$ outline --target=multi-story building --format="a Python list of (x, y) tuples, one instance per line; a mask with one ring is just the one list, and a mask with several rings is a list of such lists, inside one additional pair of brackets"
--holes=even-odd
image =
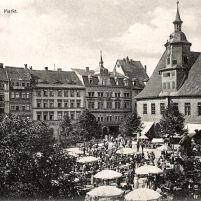
[(178, 106), (179, 111), (185, 115), (185, 122), (191, 124), (201, 122), (201, 78), (201, 56), (200, 52), (195, 52), (191, 51), (191, 43), (187, 40), (186, 36), (182, 31), (182, 22), (179, 12), (178, 3), (176, 17), (173, 23), (174, 25), (174, 32), (170, 34), (169, 39), (165, 45), (165, 51), (162, 56), (152, 75), (143, 91), (137, 95), (137, 111), (144, 121), (148, 121), (159, 122), (162, 114), (165, 108), (172, 102)]
[[(86, 95), (85, 99), (86, 103), (86, 108), (90, 110), (101, 124), (102, 125), (103, 133), (107, 133), (108, 132), (113, 133), (118, 132), (119, 126), (123, 119), (134, 110), (132, 109), (134, 97), (138, 92), (142, 90), (141, 86), (135, 86), (134, 82), (138, 80), (133, 80), (129, 79), (129, 77), (124, 75), (124, 73), (119, 73), (117, 69), (122, 67), (120, 66), (114, 68), (113, 72), (109, 72), (103, 65), (102, 54), (101, 56), (98, 70), (90, 70), (89, 67), (86, 67), (86, 70), (82, 69), (72, 69), (78, 76), (86, 88)], [(128, 64), (132, 66), (132, 62)], [(145, 71), (142, 66), (142, 70)]]
[[(8, 105), (9, 107), (8, 111), (5, 107), (5, 113), (12, 113), (18, 115), (23, 115), (27, 117), (31, 118), (31, 110), (32, 96), (31, 91), (32, 93), (31, 86), (31, 78), (29, 70), (27, 67), (27, 64), (25, 64), (25, 68), (11, 67), (6, 66), (5, 69), (6, 74), (9, 81), (9, 97), (7, 97), (5, 92), (5, 98), (9, 100), (9, 104)], [(6, 85), (5, 88), (7, 90), (8, 85)]]
[(0, 115), (8, 114), (9, 112), (9, 87), (8, 89), (9, 85), (9, 82), (7, 78), (5, 68), (3, 68), (3, 64), (1, 62), (0, 67)]
[(33, 89), (32, 102), (32, 116), (33, 120), (42, 120), (47, 121), (53, 123), (58, 121), (62, 119), (62, 118), (66, 113), (70, 117), (72, 121), (76, 120), (85, 106), (84, 102), (85, 94), (85, 88), (79, 79), (74, 72), (70, 71), (63, 71), (59, 68), (58, 71), (54, 71), (48, 70), (48, 67), (45, 67), (45, 70), (31, 70), (30, 72), (32, 76), (32, 85)]

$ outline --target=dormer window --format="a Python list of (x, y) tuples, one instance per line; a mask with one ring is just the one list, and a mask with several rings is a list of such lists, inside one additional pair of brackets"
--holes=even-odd
[(92, 84), (93, 82), (91, 78), (89, 80), (89, 84)]
[(102, 84), (105, 85), (106, 85), (107, 81), (106, 79), (103, 79)]

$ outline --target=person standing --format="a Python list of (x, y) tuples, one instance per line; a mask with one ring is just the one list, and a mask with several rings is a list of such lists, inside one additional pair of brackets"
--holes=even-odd
[(140, 144), (139, 140), (138, 142), (137, 140), (137, 152), (139, 152)]
[(198, 199), (199, 193), (199, 187), (197, 183), (195, 184), (194, 185), (193, 190), (194, 192), (193, 193), (194, 199)]
[(137, 175), (135, 173), (133, 184), (134, 182), (133, 189), (138, 189), (139, 187), (139, 179)]
[(145, 146), (144, 142), (142, 140), (141, 145), (142, 152), (143, 154), (143, 150)]

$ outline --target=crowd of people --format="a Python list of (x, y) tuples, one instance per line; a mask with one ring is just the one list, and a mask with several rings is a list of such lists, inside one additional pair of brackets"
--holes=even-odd
[[(161, 151), (160, 156), (156, 157), (154, 149), (146, 149), (150, 147), (150, 143), (146, 140), (139, 140), (137, 143), (137, 149), (135, 153), (125, 155), (117, 152), (123, 148), (132, 148), (132, 140), (128, 140), (122, 137), (117, 138), (112, 138), (108, 140), (104, 140), (102, 144), (95, 143), (91, 142), (80, 147), (83, 151), (83, 155), (80, 157), (87, 156), (93, 156), (100, 159), (96, 162), (84, 163), (76, 163), (71, 173), (71, 177), (74, 181), (73, 189), (79, 194), (78, 190), (78, 186), (82, 187), (82, 189), (89, 186), (93, 188), (100, 185), (114, 185), (125, 190), (126, 193), (133, 189), (147, 187), (161, 193), (164, 199), (172, 197), (176, 200), (191, 198), (198, 199), (199, 197), (201, 182), (201, 158), (198, 151), (190, 157), (182, 156), (176, 152), (172, 151)], [(113, 181), (105, 180), (99, 180), (94, 178), (94, 175), (104, 169), (108, 169), (120, 172), (123, 176)], [(149, 165), (156, 166), (164, 171), (161, 174), (136, 175), (135, 169), (144, 165)], [(196, 150), (200, 148), (198, 145), (194, 145), (193, 149)]]

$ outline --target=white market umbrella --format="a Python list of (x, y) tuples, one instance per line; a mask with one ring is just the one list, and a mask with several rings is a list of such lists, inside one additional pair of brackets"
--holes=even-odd
[(171, 151), (171, 148), (170, 147), (166, 145), (163, 145), (159, 147), (158, 146), (157, 150), (162, 151)]
[(159, 174), (164, 173), (162, 172), (164, 171), (159, 168), (155, 166), (149, 165), (146, 165), (142, 166), (136, 169), (135, 172), (135, 173), (140, 175), (153, 174)]
[(88, 157), (84, 157), (78, 160), (77, 162), (82, 163), (87, 163), (96, 162), (101, 159), (91, 156), (86, 156)]
[(113, 186), (101, 186), (96, 188), (95, 188), (89, 192), (87, 192), (87, 196), (88, 195), (92, 197), (96, 196), (97, 197), (110, 197), (123, 195), (124, 191), (123, 191), (120, 189)]
[(147, 139), (149, 138), (145, 135), (142, 135), (138, 138), (141, 139)]
[(111, 170), (103, 170), (94, 175), (94, 178), (103, 179), (107, 180), (108, 179), (113, 179), (121, 177), (123, 175), (121, 173)]
[(119, 154), (126, 155), (134, 154), (136, 151), (134, 149), (128, 148), (123, 148), (119, 150), (115, 153)]
[(125, 201), (147, 201), (156, 200), (160, 198), (162, 196), (159, 193), (153, 190), (146, 188), (138, 188), (140, 189), (136, 189), (129, 193), (125, 196)]
[(74, 154), (83, 154), (84, 152), (78, 148), (74, 147), (76, 148), (72, 148), (64, 149), (65, 151), (70, 152)]

